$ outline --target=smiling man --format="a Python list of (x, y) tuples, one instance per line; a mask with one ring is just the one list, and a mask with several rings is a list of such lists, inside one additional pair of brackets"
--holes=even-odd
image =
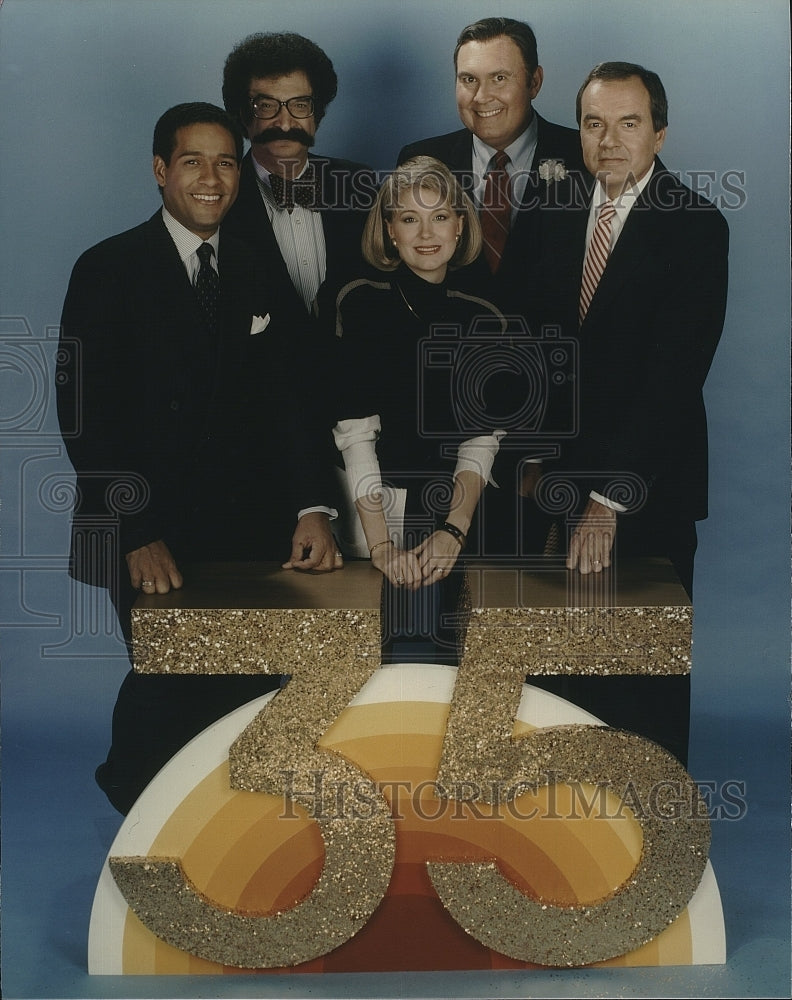
[(478, 208), (484, 231), (485, 252), (473, 270), (466, 273), (466, 289), (487, 296), (504, 310), (522, 312), (530, 295), (530, 275), (538, 241), (538, 210), (545, 205), (565, 202), (566, 174), (583, 169), (578, 132), (549, 122), (536, 113), (532, 103), (542, 88), (544, 73), (538, 61), (536, 36), (528, 24), (506, 17), (489, 17), (468, 26), (460, 33), (454, 53), (456, 103), (464, 129), (409, 144), (399, 153), (399, 164), (416, 155), (433, 155), (455, 172)]
[(342, 159), (311, 155), (318, 127), (337, 91), (337, 77), (330, 58), (313, 42), (296, 33), (256, 33), (242, 40), (227, 57), (223, 80), (223, 97), (226, 109), (243, 128), (252, 146), (242, 161), (239, 197), (226, 222), (226, 229), (248, 243), (273, 272), (291, 283), (307, 310), (314, 310), (319, 290), (324, 284), (334, 290), (367, 271), (359, 248), (365, 218), (377, 188), (371, 171), (361, 164)]
[[(80, 415), (80, 433), (64, 442), (77, 475), (78, 502), (72, 524), (72, 575), (79, 581), (107, 589), (131, 649), (131, 607), (139, 594), (152, 595), (189, 585), (191, 562), (277, 560), (300, 570), (331, 570), (341, 565), (322, 507), (331, 492), (316, 445), (320, 435), (304, 401), (291, 398), (289, 389), (304, 357), (304, 317), (276, 280), (252, 259), (247, 247), (219, 229), (237, 194), (243, 138), (235, 122), (220, 108), (196, 102), (170, 108), (155, 125), (152, 168), (163, 205), (147, 222), (85, 251), (73, 269), (62, 315), (63, 342), (79, 346), (80, 378), (70, 378), (66, 369), (57, 381), (59, 413)], [(176, 750), (222, 714), (278, 685), (278, 677), (146, 676), (130, 672), (122, 685), (114, 711), (112, 749), (96, 778), (116, 808), (125, 813), (150, 779)]]
[[(463, 129), (410, 144), (399, 153), (399, 164), (417, 155), (432, 155), (453, 171), (478, 208), (484, 239), (484, 252), (471, 265), (450, 275), (449, 282), (461, 291), (488, 299), (509, 315), (531, 316), (536, 294), (538, 250), (542, 216), (568, 204), (573, 193), (571, 179), (584, 171), (578, 131), (545, 121), (532, 106), (543, 85), (544, 71), (539, 63), (536, 36), (528, 24), (508, 17), (488, 17), (465, 27), (459, 35), (454, 52), (456, 104)], [(539, 467), (535, 461), (521, 468), (516, 449), (537, 438), (503, 417), (499, 423), (508, 431), (497, 460), (495, 479), (501, 488), (487, 492), (480, 510), (487, 554), (514, 557), (518, 552), (543, 550), (549, 521), (535, 508), (529, 484)], [(531, 365), (523, 380), (525, 397), (535, 412), (550, 412), (550, 389), (544, 401), (536, 399), (538, 383)], [(493, 398), (500, 396), (496, 378), (489, 374), (481, 392)], [(517, 536), (518, 524), (530, 525), (531, 538)], [(517, 369), (524, 362), (515, 354)], [(572, 414), (561, 415), (566, 422)]]
[[(698, 522), (708, 515), (707, 425), (702, 391), (724, 323), (728, 270), (728, 227), (717, 208), (682, 184), (658, 159), (668, 126), (668, 101), (659, 75), (631, 62), (607, 62), (594, 67), (577, 94), (577, 112), (588, 175), (583, 194), (568, 210), (548, 216), (541, 247), (539, 319), (580, 340), (580, 430), (575, 438), (562, 444), (560, 460), (549, 468), (557, 488), (562, 477), (579, 498), (578, 508), (570, 510), (560, 537), (568, 539), (567, 568), (583, 574), (600, 573), (613, 564), (612, 577), (618, 587), (620, 560), (632, 556), (668, 558), (691, 597)], [(613, 725), (631, 729), (664, 744), (685, 763), (688, 743), (689, 677), (544, 678), (541, 683)]]

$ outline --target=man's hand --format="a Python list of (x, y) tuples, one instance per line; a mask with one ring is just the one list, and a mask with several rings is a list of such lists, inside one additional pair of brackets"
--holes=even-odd
[(610, 555), (617, 528), (617, 512), (590, 498), (585, 508), (582, 520), (573, 533), (566, 562), (567, 569), (579, 569), (580, 573), (598, 572), (611, 565)]
[(125, 554), (130, 574), (131, 583), (134, 588), (140, 589), (146, 594), (166, 594), (172, 589), (180, 589), (183, 583), (183, 579), (169, 550), (164, 541), (158, 540)]
[(289, 559), (281, 568), (307, 571), (311, 570), (326, 572), (343, 567), (343, 559), (330, 529), (328, 515), (321, 512), (310, 512), (302, 516), (299, 520), (292, 539), (292, 551)]

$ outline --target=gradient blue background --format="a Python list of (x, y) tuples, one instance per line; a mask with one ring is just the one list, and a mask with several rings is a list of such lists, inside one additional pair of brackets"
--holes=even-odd
[[(0, 384), (3, 756), (3, 993), (5, 997), (499, 996), (789, 996), (789, 556), (788, 456), (789, 248), (788, 10), (783, 0), (653, 0), (536, 0), (529, 2), (310, 0), (5, 0), (0, 9)], [(715, 821), (711, 856), (724, 899), (730, 960), (721, 968), (482, 974), (205, 979), (90, 978), (84, 966), (88, 919), (96, 878), (120, 820), (92, 783), (92, 770), (106, 750), (111, 710), (124, 667), (116, 639), (72, 636), (72, 600), (65, 571), (69, 510), (58, 484), (69, 472), (52, 407), (52, 364), (60, 309), (72, 263), (87, 246), (147, 218), (158, 205), (149, 152), (152, 126), (164, 108), (184, 100), (220, 101), (221, 64), (234, 43), (254, 30), (296, 30), (314, 39), (331, 55), (340, 78), (340, 93), (320, 128), (317, 149), (389, 169), (404, 142), (457, 128), (451, 57), (456, 34), (466, 23), (495, 12), (529, 20), (537, 33), (546, 82), (535, 105), (550, 120), (574, 126), (574, 94), (593, 63), (612, 58), (641, 62), (660, 73), (670, 97), (670, 126), (662, 157), (671, 170), (744, 174), (743, 203), (725, 211), (731, 230), (731, 277), (727, 323), (706, 390), (711, 432), (711, 516), (701, 527), (696, 582), (691, 773), (700, 781), (744, 783), (747, 811), (739, 821)], [(736, 202), (715, 180), (711, 194)]]

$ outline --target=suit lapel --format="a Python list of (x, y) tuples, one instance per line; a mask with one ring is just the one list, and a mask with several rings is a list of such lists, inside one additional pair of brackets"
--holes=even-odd
[(456, 174), (467, 194), (472, 190), (473, 182), (472, 160), (473, 152), (473, 137), (470, 131), (463, 129), (454, 134), (449, 148), (447, 158), (443, 160), (449, 168)]
[(653, 235), (657, 217), (651, 206), (656, 200), (653, 192), (664, 183), (665, 170), (657, 160), (654, 175), (630, 211), (618, 240), (610, 256), (606, 267), (592, 300), (587, 317), (594, 317), (614, 299), (635, 274), (645, 268), (647, 257), (652, 251)]
[(252, 160), (252, 155), (249, 150), (243, 159), (240, 177), (240, 185), (235, 214), (236, 218), (235, 224), (236, 230), (244, 242), (260, 248), (269, 259), (281, 257), (280, 251), (259, 185), (259, 181)]
[(197, 332), (203, 325), (200, 309), (188, 276), (175, 245), (158, 211), (149, 221), (145, 235), (146, 259), (135, 266), (145, 268), (146, 280), (141, 282), (141, 293), (150, 296), (155, 314), (165, 316), (165, 322), (153, 324), (158, 330), (157, 336), (164, 341), (160, 346), (164, 348), (171, 346), (174, 352), (188, 350)]

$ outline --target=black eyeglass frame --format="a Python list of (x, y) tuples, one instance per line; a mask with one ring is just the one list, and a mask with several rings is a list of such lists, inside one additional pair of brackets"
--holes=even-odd
[[(299, 121), (313, 116), (315, 111), (315, 99), (310, 95), (298, 96), (290, 98), (286, 101), (282, 101), (265, 95), (258, 95), (250, 99), (250, 103), (251, 111), (254, 117), (260, 120), (271, 120), (277, 117), (282, 107), (286, 107), (290, 115)], [(257, 113), (256, 103), (260, 101), (267, 101), (279, 105), (271, 115), (263, 116)], [(308, 113), (303, 115), (299, 114), (295, 114), (292, 107), (296, 102), (304, 103), (306, 102), (310, 105), (310, 109)]]

